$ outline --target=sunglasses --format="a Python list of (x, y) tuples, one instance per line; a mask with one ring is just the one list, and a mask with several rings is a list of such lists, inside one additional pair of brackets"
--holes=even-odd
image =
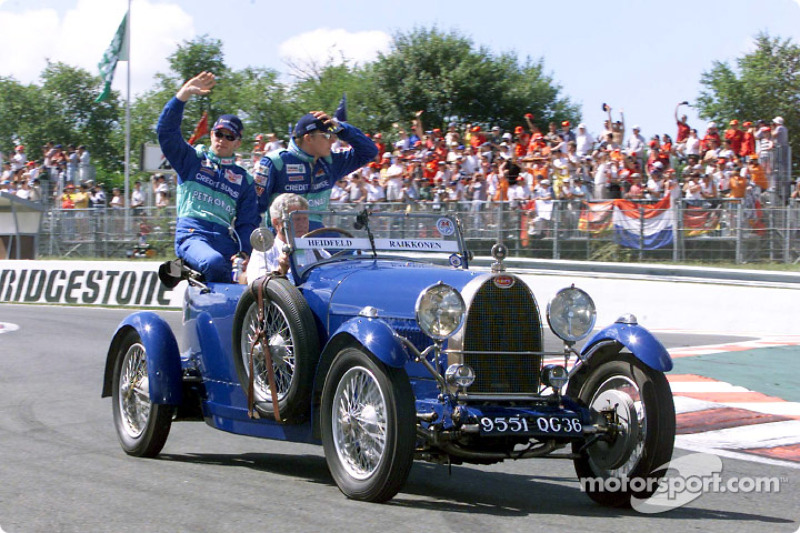
[(315, 134), (322, 136), (326, 139), (328, 140), (331, 139), (332, 133), (328, 132), (316, 132)]
[(215, 130), (213, 135), (217, 138), (223, 138), (231, 142), (235, 141), (237, 138), (236, 136), (222, 132), (221, 130)]

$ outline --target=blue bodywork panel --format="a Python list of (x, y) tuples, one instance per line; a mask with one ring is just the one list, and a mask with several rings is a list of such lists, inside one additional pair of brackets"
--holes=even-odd
[(598, 341), (613, 340), (619, 342), (636, 357), (651, 368), (665, 373), (672, 369), (673, 364), (667, 349), (648, 330), (637, 324), (614, 323), (596, 333), (585, 345), (581, 351), (582, 355), (586, 354)]
[(168, 324), (159, 316), (152, 312), (138, 312), (130, 315), (121, 322), (116, 331), (108, 354), (106, 366), (106, 379), (104, 385), (103, 396), (111, 395), (110, 382), (116, 358), (115, 348), (122, 335), (129, 329), (136, 330), (145, 348), (149, 373), (149, 392), (152, 403), (163, 404), (179, 405), (183, 402), (182, 391), (182, 373), (177, 342)]

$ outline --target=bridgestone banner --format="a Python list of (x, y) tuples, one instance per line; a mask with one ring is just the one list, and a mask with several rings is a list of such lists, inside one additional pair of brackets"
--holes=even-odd
[(180, 308), (186, 285), (185, 281), (170, 291), (161, 283), (157, 274), (159, 262), (109, 261), (41, 261), (7, 260), (0, 262), (0, 302), (69, 304), (74, 305), (95, 305)]

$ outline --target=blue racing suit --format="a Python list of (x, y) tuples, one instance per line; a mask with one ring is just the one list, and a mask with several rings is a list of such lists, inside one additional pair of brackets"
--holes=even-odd
[[(288, 149), (276, 150), (265, 155), (254, 169), (254, 178), (260, 214), (266, 212), (275, 197), (283, 193), (295, 193), (305, 197), (308, 202), (310, 211), (328, 211), (331, 191), (337, 180), (358, 169), (375, 158), (378, 150), (374, 142), (367, 137), (358, 129), (346, 123), (340, 122), (342, 129), (335, 133), (340, 138), (350, 144), (352, 148), (339, 152), (332, 152), (329, 156), (319, 158), (315, 165), (313, 157), (300, 149), (292, 138)], [(310, 215), (309, 220), (311, 230), (322, 226), (321, 216)], [(264, 218), (269, 221), (268, 213)]]
[(185, 103), (173, 97), (165, 106), (158, 120), (157, 133), (162, 152), (177, 173), (178, 179), (177, 202), (177, 220), (175, 238), (175, 253), (192, 268), (201, 272), (207, 281), (230, 282), (232, 271), (230, 258), (238, 252), (251, 253), (250, 234), (260, 223), (256, 193), (252, 176), (243, 168), (235, 164), (235, 158), (220, 158), (203, 146), (192, 147), (183, 139), (180, 128)]

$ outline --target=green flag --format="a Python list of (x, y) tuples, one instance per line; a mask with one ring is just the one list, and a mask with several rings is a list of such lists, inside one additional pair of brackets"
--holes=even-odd
[(100, 72), (100, 76), (105, 83), (102, 93), (96, 98), (95, 102), (98, 103), (108, 97), (113, 79), (118, 60), (128, 60), (127, 25), (128, 13), (126, 13), (109, 46), (105, 52), (101, 61), (98, 65)]

